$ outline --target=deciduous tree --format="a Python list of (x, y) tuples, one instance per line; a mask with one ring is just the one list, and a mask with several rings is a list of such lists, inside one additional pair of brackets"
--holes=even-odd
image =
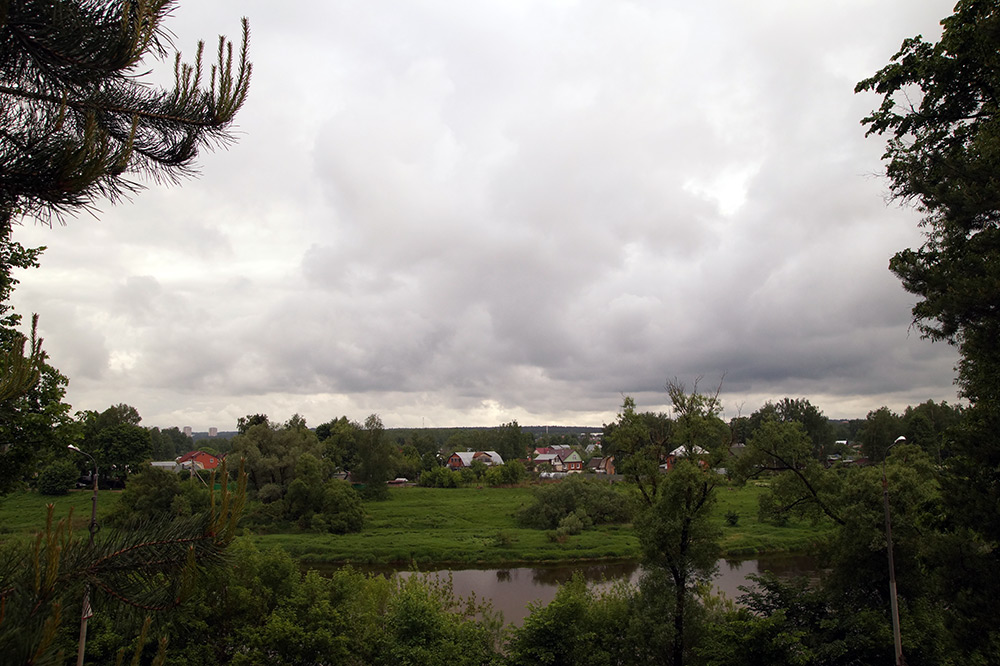
[[(890, 261), (890, 268), (900, 279), (905, 289), (919, 298), (913, 309), (913, 323), (924, 336), (957, 345), (960, 353), (958, 380), (962, 395), (972, 403), (955, 438), (943, 480), (952, 527), (984, 543), (971, 556), (967, 571), (996, 571), (1000, 566), (1000, 451), (995, 438), (1000, 429), (1000, 178), (1000, 48), (1000, 2), (996, 0), (959, 0), (953, 14), (942, 21), (943, 31), (937, 43), (928, 43), (919, 36), (905, 40), (888, 65), (857, 85), (857, 91), (872, 91), (883, 97), (880, 106), (863, 120), (869, 133), (888, 136), (884, 159), (893, 197), (916, 205), (923, 214), (925, 240), (919, 248), (902, 250)], [(1000, 633), (990, 618), (981, 612), (1000, 596), (1000, 579), (995, 574), (984, 579), (970, 578), (962, 584), (952, 580), (953, 604), (963, 605), (979, 627), (968, 632), (966, 646), (979, 645), (991, 655), (985, 661), (1000, 661)]]

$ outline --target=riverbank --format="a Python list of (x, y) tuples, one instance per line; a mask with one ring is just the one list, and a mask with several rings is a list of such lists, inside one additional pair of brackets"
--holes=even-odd
[[(291, 529), (283, 532), (249, 535), (261, 547), (280, 547), (304, 562), (376, 565), (415, 563), (420, 566), (489, 565), (513, 566), (565, 562), (632, 560), (639, 558), (639, 544), (630, 525), (603, 525), (558, 541), (545, 531), (518, 527), (514, 519), (516, 512), (533, 501), (531, 486), (507, 488), (471, 487), (452, 489), (391, 487), (389, 501), (365, 503), (366, 521), (363, 532), (344, 535), (319, 534)], [(826, 540), (834, 526), (829, 523), (812, 524), (793, 520), (781, 527), (757, 521), (757, 500), (764, 489), (754, 486), (739, 488), (719, 487), (713, 517), (721, 532), (722, 557), (743, 559), (771, 553), (805, 552)], [(55, 519), (65, 518), (72, 506), (74, 529), (85, 530), (90, 516), (91, 491), (77, 491), (61, 497), (46, 497), (33, 492), (13, 494), (0, 501), (0, 540), (27, 538), (44, 528), (47, 503), (55, 504)], [(117, 502), (118, 491), (100, 491), (99, 518), (109, 513)], [(737, 515), (737, 524), (731, 527), (725, 519), (729, 511)]]
[[(373, 564), (462, 565), (521, 565), (573, 561), (635, 560), (639, 557), (639, 543), (630, 525), (602, 525), (557, 542), (544, 530), (521, 528), (514, 522), (515, 513), (532, 502), (531, 486), (508, 488), (475, 487), (448, 489), (408, 487), (392, 488), (388, 501), (365, 503), (367, 519), (363, 532), (344, 535), (326, 535), (298, 532), (253, 535), (258, 546), (279, 546), (305, 562)], [(754, 486), (739, 488), (719, 487), (713, 518), (721, 531), (722, 557), (746, 558), (765, 553), (804, 552), (824, 542), (834, 526), (791, 520), (781, 527), (757, 521), (757, 500), (764, 489)], [(727, 525), (726, 516), (730, 511), (737, 515), (737, 525)]]

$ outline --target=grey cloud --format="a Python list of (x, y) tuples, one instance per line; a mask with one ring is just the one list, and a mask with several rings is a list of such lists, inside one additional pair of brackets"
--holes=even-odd
[(915, 212), (885, 205), (878, 143), (864, 138), (859, 120), (875, 102), (852, 93), (853, 82), (882, 66), (904, 37), (932, 29), (952, 8), (942, 0), (919, 6), (900, 0), (859, 7), (720, 0), (682, 7), (658, 3), (465, 3), (428, 1), (275, 6), (262, 2), (182, 3), (172, 26), (182, 47), (221, 31), (233, 35), (242, 12), (252, 19), (256, 78), (234, 148), (204, 156), (201, 178), (170, 188), (153, 187), (126, 204), (54, 230), (27, 230), (51, 248), (19, 293), (22, 309), (41, 310), (49, 344), (74, 379), (70, 397), (84, 409), (132, 399), (152, 426), (202, 419), (204, 428), (252, 411), (304, 412), (312, 424), (350, 410), (353, 419), (377, 410), (404, 425), (562, 420), (610, 421), (628, 392), (645, 408), (663, 407), (665, 379), (704, 377), (703, 389), (724, 373), (727, 404), (802, 394), (830, 412), (952, 396), (953, 350), (907, 334), (911, 301), (885, 267), (893, 252), (920, 242)]

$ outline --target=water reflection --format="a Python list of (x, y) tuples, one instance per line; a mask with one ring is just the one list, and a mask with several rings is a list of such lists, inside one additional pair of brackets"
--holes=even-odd
[[(502, 612), (506, 622), (520, 625), (530, 610), (529, 605), (544, 605), (554, 599), (559, 586), (567, 582), (576, 574), (581, 574), (588, 583), (599, 586), (624, 581), (637, 585), (642, 570), (637, 561), (616, 561), (589, 564), (543, 565), (528, 567), (486, 568), (472, 568), (415, 572), (386, 566), (372, 567), (354, 567), (362, 571), (387, 576), (427, 575), (444, 580), (451, 576), (454, 593), (465, 598), (473, 594), (479, 599), (491, 601), (495, 609)], [(819, 572), (816, 559), (801, 555), (774, 555), (751, 560), (719, 560), (717, 577), (713, 580), (713, 588), (734, 601), (742, 594), (740, 587), (752, 585), (747, 575), (769, 572), (786, 579), (804, 576), (815, 578)]]

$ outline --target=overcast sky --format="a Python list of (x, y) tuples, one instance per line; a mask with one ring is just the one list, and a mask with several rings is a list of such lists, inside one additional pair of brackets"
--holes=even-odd
[(832, 418), (860, 417), (883, 404), (897, 410), (929, 399), (955, 401), (953, 349), (923, 340), (909, 326), (913, 300), (886, 267), (894, 251), (921, 244), (917, 212), (887, 202), (879, 138), (866, 139), (860, 121), (879, 99), (852, 93), (855, 84), (884, 65), (908, 35), (936, 40), (953, 2), (937, 0), (484, 1), (361, 1), (185, 0), (168, 23), (187, 59), (199, 38), (238, 37), (240, 15), (251, 19), (254, 78), (233, 147), (201, 156), (201, 177), (170, 187), (153, 184), (133, 200), (51, 229), (28, 222), (14, 234), (25, 245), (48, 245), (39, 269), (23, 274), (14, 300), (21, 313), (38, 312), (51, 362), (71, 378), (67, 399), (76, 411), (131, 403), (149, 426), (234, 429), (238, 416), (263, 411), (279, 422), (298, 412), (313, 426), (342, 415), (359, 421), (377, 411), (387, 427), (528, 424), (600, 425), (613, 420), (626, 393), (644, 410), (665, 410), (668, 378), (711, 391), (722, 381), (726, 416), (750, 413), (768, 399), (805, 396)]

